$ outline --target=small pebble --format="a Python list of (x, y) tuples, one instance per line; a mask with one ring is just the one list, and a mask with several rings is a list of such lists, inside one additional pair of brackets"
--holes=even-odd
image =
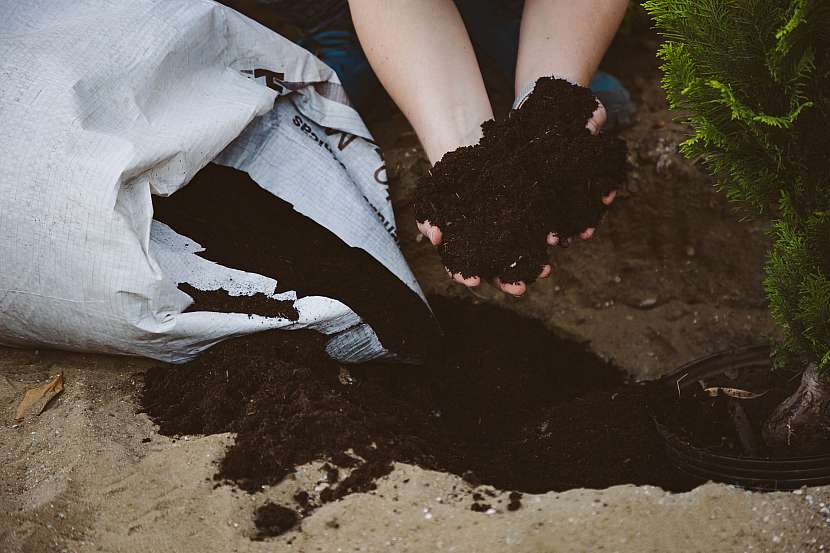
[(639, 308), (643, 308), (644, 309), (654, 307), (657, 303), (657, 298), (651, 297), (642, 300), (638, 305)]

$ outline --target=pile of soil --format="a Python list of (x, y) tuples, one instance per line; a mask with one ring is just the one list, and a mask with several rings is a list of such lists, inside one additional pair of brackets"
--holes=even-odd
[[(406, 359), (418, 360), (429, 356), (431, 345), (438, 341), (440, 332), (432, 315), (421, 299), (366, 251), (350, 247), (332, 232), (295, 211), (290, 203), (281, 200), (260, 187), (244, 172), (210, 163), (198, 173), (187, 186), (167, 198), (153, 197), (154, 218), (202, 245), (206, 250), (200, 256), (225, 266), (274, 278), (277, 282), (277, 292), (296, 290), (298, 297), (318, 295), (338, 299), (350, 307), (375, 330), (383, 345)], [(184, 284), (185, 291), (196, 299), (200, 310), (228, 311), (297, 318), (292, 306), (260, 295), (247, 298), (246, 304), (239, 297), (222, 307), (224, 293), (202, 293)]]
[(496, 307), (433, 297), (432, 305), (447, 334), (441, 361), (422, 366), (374, 364), (345, 367), (327, 358), (322, 349), (325, 338), (311, 331), (273, 331), (218, 344), (193, 362), (177, 366), (161, 366), (146, 373), (142, 406), (166, 435), (236, 432), (238, 437), (218, 466), (217, 479), (228, 480), (251, 492), (280, 481), (305, 462), (325, 458), (333, 471), (325, 477), (329, 486), (314, 499), (313, 489), (296, 498), (300, 509), (375, 487), (376, 479), (390, 472), (396, 460), (457, 474), (472, 483), (534, 493), (583, 487), (600, 488), (624, 483), (656, 485), (674, 491), (687, 490), (698, 484), (671, 468), (646, 408), (646, 386), (624, 383), (621, 373), (575, 344), (555, 337), (539, 323)]
[(559, 79), (545, 77), (538, 80), (535, 89), (522, 106), (502, 121), (489, 121), (482, 124), (483, 137), (478, 145), (459, 148), (446, 154), (418, 184), (418, 197), (415, 203), (416, 218), (421, 222), (427, 221), (441, 229), (444, 238), (439, 250), (446, 269), (464, 276), (498, 277), (505, 282), (533, 282), (547, 261), (546, 238), (549, 232), (567, 238), (597, 225), (606, 208), (600, 199), (621, 184), (625, 175), (626, 147), (621, 139), (602, 134), (594, 136), (584, 126), (598, 106), (590, 90)]

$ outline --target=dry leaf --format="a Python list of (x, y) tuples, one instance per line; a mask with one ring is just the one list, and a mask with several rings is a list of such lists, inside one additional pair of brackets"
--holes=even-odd
[(28, 413), (37, 415), (41, 414), (51, 400), (64, 391), (64, 379), (62, 371), (46, 383), (40, 386), (28, 390), (24, 396), (18, 407), (15, 418), (18, 422), (22, 421)]
[(756, 393), (736, 388), (724, 387), (710, 387), (703, 390), (712, 397), (718, 397), (719, 395), (723, 395), (737, 399), (754, 399), (765, 395), (767, 391)]

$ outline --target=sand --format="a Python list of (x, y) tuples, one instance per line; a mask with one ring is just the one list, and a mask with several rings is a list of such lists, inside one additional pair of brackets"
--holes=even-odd
[[(251, 541), (253, 509), (268, 500), (286, 500), (296, 489), (320, 478), (319, 464), (304, 465), (295, 478), (253, 495), (213, 482), (214, 464), (233, 437), (228, 435), (182, 437), (176, 440), (157, 435), (147, 416), (135, 412), (135, 394), (147, 363), (94, 355), (1, 350), (0, 359), (0, 404), (4, 421), (0, 429), (0, 511), (0, 550), (5, 552), (92, 551), (123, 552), (166, 551), (194, 552), (257, 551), (451, 551), (582, 552), (587, 551), (652, 552), (819, 551), (830, 546), (830, 488), (807, 489), (786, 493), (751, 493), (725, 485), (707, 484), (688, 493), (671, 495), (655, 487), (620, 486), (605, 490), (581, 490), (524, 496), (520, 511), (507, 512), (507, 494), (498, 491), (493, 503), (498, 512), (491, 515), (470, 511), (472, 489), (457, 477), (400, 464), (373, 493), (353, 495), (324, 507), (302, 522), (299, 530), (265, 542)], [(68, 389), (46, 412), (15, 427), (8, 423), (13, 404), (25, 389), (58, 370), (64, 370)]]

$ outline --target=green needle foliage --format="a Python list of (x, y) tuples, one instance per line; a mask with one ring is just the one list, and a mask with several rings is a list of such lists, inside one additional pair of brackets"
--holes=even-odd
[(682, 153), (693, 159), (702, 159), (719, 179), (719, 185), (731, 199), (774, 218), (772, 235), (774, 241), (767, 260), (765, 286), (773, 318), (784, 328), (785, 338), (779, 349), (778, 362), (815, 362), (830, 375), (830, 0), (649, 0), (643, 3), (665, 40), (658, 54), (664, 62), (663, 84), (671, 107), (684, 111), (695, 134), (681, 145)]

